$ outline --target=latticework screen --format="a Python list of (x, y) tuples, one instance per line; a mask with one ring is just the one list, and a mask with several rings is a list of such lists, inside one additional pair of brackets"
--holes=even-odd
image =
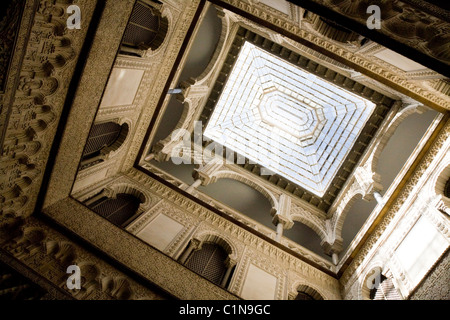
[(137, 212), (140, 202), (137, 198), (131, 195), (125, 194), (118, 194), (116, 198), (114, 199), (105, 198), (101, 201), (91, 206), (91, 209), (95, 212), (104, 217), (116, 225), (120, 226), (128, 220)]
[(107, 123), (96, 124), (93, 126), (87, 141), (85, 149), (83, 153), (84, 157), (92, 155), (101, 150), (101, 149), (114, 143), (120, 134), (121, 130), (121, 125), (113, 122), (105, 122)]
[(220, 284), (226, 271), (225, 260), (228, 254), (221, 246), (211, 243), (204, 243), (201, 249), (193, 252), (188, 259), (186, 263), (186, 266), (195, 272), (203, 276), (212, 282), (216, 284)]
[(152, 9), (143, 3), (137, 2), (133, 11), (128, 25), (124, 34), (123, 43), (130, 46), (144, 48), (149, 48), (151, 43), (155, 38), (159, 29), (160, 25), (160, 17), (154, 14)]
[(444, 188), (444, 196), (450, 198), (450, 178), (449, 178), (446, 183), (445, 187)]
[(296, 296), (295, 300), (314, 300), (311, 296), (303, 292), (298, 292), (297, 296)]

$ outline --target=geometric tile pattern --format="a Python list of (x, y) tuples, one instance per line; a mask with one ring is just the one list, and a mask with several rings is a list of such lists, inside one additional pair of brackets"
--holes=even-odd
[(320, 197), (324, 194), (339, 169), (376, 106), (374, 103), (324, 80), (253, 44), (246, 41), (242, 47), (203, 134), (208, 138), (260, 165), (269, 174), (278, 174)]

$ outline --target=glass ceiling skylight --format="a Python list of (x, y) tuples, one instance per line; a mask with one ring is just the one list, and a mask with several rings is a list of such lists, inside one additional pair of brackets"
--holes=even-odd
[(204, 132), (204, 136), (242, 155), (267, 169), (267, 174), (278, 174), (320, 197), (324, 194), (339, 168), (342, 164), (375, 107), (374, 103), (349, 92), (299, 68), (280, 58), (248, 42), (245, 42)]

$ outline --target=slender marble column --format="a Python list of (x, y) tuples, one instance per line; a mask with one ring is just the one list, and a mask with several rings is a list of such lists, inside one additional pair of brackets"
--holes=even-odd
[(198, 178), (195, 182), (186, 189), (186, 192), (191, 193), (199, 186), (200, 186), (202, 181), (199, 179)]
[(374, 193), (373, 193), (376, 200), (378, 204), (383, 205), (384, 205), (384, 201), (383, 197), (380, 193), (375, 191)]
[(282, 235), (283, 235), (283, 231), (284, 227), (282, 222), (278, 222), (277, 226), (276, 235), (276, 241), (279, 242), (280, 242)]

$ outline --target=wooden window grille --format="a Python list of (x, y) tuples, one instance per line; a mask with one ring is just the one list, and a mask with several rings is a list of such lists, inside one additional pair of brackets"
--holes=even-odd
[(448, 198), (450, 198), (450, 178), (449, 178), (446, 183), (444, 189), (444, 196)]
[(166, 35), (168, 28), (168, 23), (167, 19), (161, 16), (157, 9), (154, 8), (144, 1), (137, 1), (124, 34), (122, 42), (122, 53), (137, 55), (135, 51), (126, 49), (127, 47), (133, 49), (142, 50), (146, 50), (150, 49), (155, 50), (162, 44)]
[(93, 211), (102, 216), (114, 224), (118, 226), (125, 226), (136, 214), (138, 210), (140, 203), (139, 199), (132, 195), (122, 193), (117, 195), (115, 199), (104, 197), (98, 201), (90, 205), (90, 207)]
[(226, 251), (220, 246), (216, 244), (210, 243), (204, 243), (201, 249), (194, 251), (188, 258), (185, 264), (186, 266), (198, 274), (201, 275), (217, 285), (220, 285), (226, 272), (227, 268), (225, 264), (225, 261), (228, 255)]
[(94, 124), (88, 138), (83, 154), (83, 158), (85, 158), (96, 155), (99, 151), (105, 147), (111, 146), (115, 142), (119, 136), (122, 128), (122, 126), (116, 123), (112, 122), (105, 122), (107, 123)]

